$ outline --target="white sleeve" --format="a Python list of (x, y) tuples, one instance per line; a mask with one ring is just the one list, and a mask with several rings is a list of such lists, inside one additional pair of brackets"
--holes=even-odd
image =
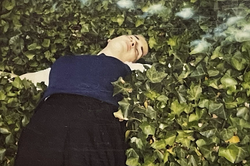
[(47, 86), (49, 83), (49, 75), (51, 68), (47, 68), (47, 69), (32, 73), (27, 73), (20, 76), (18, 76), (22, 79), (26, 78), (26, 79), (31, 81), (35, 84), (42, 82), (44, 82)]
[(129, 62), (125, 62), (125, 64), (127, 64), (133, 72), (133, 70), (137, 70), (142, 71), (140, 72), (146, 71), (145, 65), (146, 67), (147, 65), (150, 69), (151, 65), (147, 64), (135, 63)]

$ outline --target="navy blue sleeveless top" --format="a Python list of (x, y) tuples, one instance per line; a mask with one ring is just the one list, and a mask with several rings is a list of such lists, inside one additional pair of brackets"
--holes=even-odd
[(92, 97), (105, 102), (118, 106), (118, 101), (122, 99), (121, 95), (113, 96), (113, 87), (112, 82), (116, 81), (120, 77), (124, 77), (132, 73), (129, 67), (121, 61), (113, 57), (107, 56), (104, 54), (102, 54), (98, 56), (93, 55), (89, 55), (65, 56), (61, 57), (52, 65), (49, 77), (49, 84), (47, 89), (44, 94), (43, 99), (53, 94), (59, 93), (74, 94)]

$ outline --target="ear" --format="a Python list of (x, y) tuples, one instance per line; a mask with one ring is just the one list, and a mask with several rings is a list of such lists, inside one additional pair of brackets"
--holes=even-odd
[(109, 43), (111, 40), (112, 39), (108, 39), (107, 42)]

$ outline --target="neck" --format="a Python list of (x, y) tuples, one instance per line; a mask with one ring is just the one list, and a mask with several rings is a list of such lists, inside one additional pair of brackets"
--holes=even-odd
[(114, 54), (110, 49), (105, 48), (99, 52), (98, 55), (102, 54), (102, 53), (106, 55), (107, 56), (113, 57), (119, 59), (121, 61), (123, 60), (118, 56), (116, 55), (118, 54)]

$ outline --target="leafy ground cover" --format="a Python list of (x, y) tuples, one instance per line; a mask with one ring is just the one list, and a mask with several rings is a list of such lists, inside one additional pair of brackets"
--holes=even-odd
[[(146, 1), (114, 0), (74, 0), (69, 2), (60, 0), (56, 1), (42, 0), (2, 0), (1, 4), (0, 17), (0, 71), (14, 73), (18, 75), (29, 72), (38, 71), (49, 67), (57, 58), (66, 54), (75, 54), (96, 53), (105, 45), (108, 38), (123, 34), (143, 34), (149, 41), (150, 53), (140, 62), (152, 64), (151, 68), (144, 72), (134, 71), (131, 77), (114, 82), (115, 93), (123, 93), (124, 98), (119, 104), (124, 116), (128, 119), (126, 137), (130, 146), (127, 151), (127, 165), (135, 166), (140, 165), (147, 166), (156, 165), (185, 166), (228, 165), (246, 166), (250, 165), (250, 123), (249, 114), (250, 92), (250, 37), (249, 2), (245, 0), (234, 1), (208, 0), (182, 0), (176, 1), (150, 0)], [(40, 97), (46, 87), (43, 83), (36, 85), (27, 80), (22, 80), (18, 77), (13, 78), (10, 74), (2, 73), (0, 79), (0, 165), (13, 165), (18, 140), (22, 127), (27, 124)]]

